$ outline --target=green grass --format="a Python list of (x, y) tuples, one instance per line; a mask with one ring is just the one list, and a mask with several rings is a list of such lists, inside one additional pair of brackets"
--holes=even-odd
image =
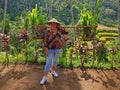
[[(119, 62), (120, 60), (117, 60), (118, 63), (113, 63), (113, 67), (111, 62), (112, 58), (112, 57), (107, 58), (109, 59), (109, 62), (103, 63), (105, 62), (100, 62), (99, 64), (97, 60), (95, 60), (93, 66), (92, 63), (93, 57), (90, 55), (86, 55), (87, 57), (86, 56), (87, 62), (84, 63), (84, 67), (89, 68), (104, 69), (116, 69), (120, 68), (120, 63)], [(71, 63), (70, 65), (71, 59), (69, 56), (71, 55), (68, 55), (68, 53), (66, 53), (67, 57), (62, 57), (62, 55), (60, 55), (59, 61), (58, 65), (59, 63), (60, 67), (66, 68), (75, 67), (73, 68), (81, 67), (81, 58), (82, 58), (80, 54), (78, 58), (76, 58), (76, 54), (73, 55), (72, 65)], [(24, 64), (25, 63), (25, 59), (26, 59), (24, 55), (23, 54), (19, 54), (16, 56), (9, 55), (9, 61), (10, 59), (9, 63), (19, 63), (17, 64), (22, 63)], [(3, 63), (5, 60), (5, 54), (6, 53), (2, 52), (0, 54), (1, 60), (0, 58), (0, 63)], [(45, 57), (41, 56), (40, 55), (37, 61), (39, 63), (44, 62), (45, 61)], [(29, 57), (28, 63), (33, 63), (34, 59), (32, 58), (30, 59)], [(119, 52), (118, 55), (118, 59), (120, 59), (119, 56)], [(68, 51), (69, 52), (69, 48)]]
[[(20, 53), (15, 56), (14, 56), (9, 53), (8, 58), (9, 56), (9, 63), (19, 63), (17, 64), (21, 63), (25, 63), (26, 59), (26, 56), (22, 53)], [(0, 63), (4, 63), (6, 59), (6, 57), (5, 52), (1, 52), (0, 54), (1, 60), (0, 58)], [(34, 57), (31, 53), (31, 55), (28, 55), (28, 59), (27, 62), (29, 63), (33, 63), (34, 61)], [(45, 61), (45, 57), (39, 56), (37, 62), (39, 63), (43, 61)]]
[(0, 63), (3, 63), (5, 60), (5, 52), (0, 52)]
[[(112, 58), (113, 57), (110, 57), (108, 58), (109, 62), (107, 62), (101, 61), (99, 64), (97, 60), (95, 60), (93, 65), (92, 66), (93, 56), (88, 54), (86, 56), (86, 62), (84, 63), (84, 67), (89, 68), (104, 69), (115, 69), (120, 68), (120, 64), (118, 59), (120, 58), (117, 58), (118, 63), (116, 63), (114, 62), (113, 64), (111, 63), (112, 61), (111, 62)], [(76, 68), (77, 67), (81, 67), (81, 61), (82, 57), (80, 57), (84, 55), (78, 55), (78, 58), (76, 58), (76, 54), (73, 55), (72, 65), (71, 62), (71, 61), (69, 49), (68, 50), (66, 54), (67, 57), (62, 57), (62, 55), (60, 56), (59, 61), (59, 65), (62, 67), (68, 67), (68, 68), (72, 67)], [(116, 54), (116, 57), (120, 56), (119, 55), (119, 54), (120, 53)], [(109, 53), (108, 51), (107, 53)]]

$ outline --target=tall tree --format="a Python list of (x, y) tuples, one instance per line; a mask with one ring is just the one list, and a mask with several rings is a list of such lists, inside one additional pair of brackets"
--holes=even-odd
[(4, 10), (3, 21), (3, 26), (2, 33), (4, 33), (5, 27), (5, 22), (6, 16), (7, 4), (7, 0), (5, 0)]
[(54, 0), (48, 0), (48, 11), (49, 17), (47, 18), (51, 19), (52, 17), (52, 1)]
[(72, 21), (72, 26), (74, 23), (74, 19), (73, 6), (73, 0), (70, 0), (70, 9)]
[[(4, 9), (3, 22), (2, 34), (3, 32), (4, 34), (5, 26), (5, 22), (6, 16), (7, 4), (7, 0), (5, 0)], [(2, 51), (2, 41), (0, 39), (0, 51)]]
[(119, 1), (118, 4), (118, 17), (119, 21), (118, 24), (119, 26), (118, 27), (119, 39), (119, 50), (120, 48), (120, 0), (117, 1)]

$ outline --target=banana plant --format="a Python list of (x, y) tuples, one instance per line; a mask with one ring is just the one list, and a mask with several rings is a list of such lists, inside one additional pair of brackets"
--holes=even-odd
[(38, 8), (38, 7), (36, 4), (35, 9), (34, 7), (30, 13), (29, 11), (29, 13), (25, 19), (25, 28), (28, 29), (30, 25), (31, 27), (30, 28), (32, 29), (32, 37), (36, 37), (36, 31), (40, 24), (41, 25), (42, 24), (43, 26), (46, 22), (46, 17), (48, 16), (41, 11), (43, 10), (39, 11)]
[(104, 0), (96, 0), (96, 3), (94, 8), (94, 10), (91, 6), (90, 9), (87, 9), (87, 6), (89, 5), (85, 4), (84, 3), (83, 8), (80, 13), (80, 25), (90, 26), (93, 25), (97, 25), (100, 17), (101, 15), (99, 9), (102, 5), (102, 2), (103, 4)]
[(32, 37), (36, 36), (35, 35), (35, 29), (37, 24), (38, 14), (38, 9), (36, 8), (38, 8), (36, 4), (35, 8), (33, 8), (31, 12), (30, 11), (26, 17), (25, 16), (24, 22), (24, 26), (26, 30), (31, 29), (32, 31)]
[(85, 4), (83, 5), (83, 9), (81, 10), (79, 24), (82, 26), (86, 26), (88, 27), (84, 27), (82, 33), (82, 38), (85, 40), (89, 40), (90, 38), (90, 40), (94, 37), (95, 33), (95, 32), (94, 28), (95, 30), (94, 26), (98, 26), (97, 25), (99, 21), (100, 15), (101, 17), (99, 9), (101, 6), (104, 0), (96, 0), (96, 3), (94, 9), (93, 9), (91, 5), (90, 9), (87, 9), (87, 6), (89, 5)]
[(45, 14), (43, 14), (42, 10), (41, 10), (38, 16), (38, 17), (37, 21), (38, 19), (37, 23), (38, 25), (41, 24), (46, 24), (46, 19), (47, 15)]
[(37, 16), (38, 16), (37, 6), (37, 4), (33, 10), (32, 8), (32, 12), (30, 14), (30, 21), (32, 26), (37, 25), (37, 18), (38, 20)]

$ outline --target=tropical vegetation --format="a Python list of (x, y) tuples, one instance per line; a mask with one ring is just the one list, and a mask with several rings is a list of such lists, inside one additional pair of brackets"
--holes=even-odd
[[(109, 0), (73, 0), (75, 1), (71, 0), (69, 4), (69, 0), (63, 0), (65, 1), (57, 0), (52, 0), (52, 2), (47, 2), (50, 0), (18, 0), (5, 0), (8, 1), (8, 2), (6, 14), (5, 21), (3, 20), (4, 4), (4, 0), (0, 0), (0, 33), (4, 33), (0, 35), (0, 40), (3, 44), (2, 51), (1, 49), (0, 56), (0, 63), (18, 63), (16, 64), (23, 63), (40, 63), (45, 62), (46, 58), (44, 54), (43, 41), (44, 33), (47, 27), (46, 22), (52, 17), (56, 18), (60, 22), (67, 27), (67, 25), (71, 26), (68, 30), (69, 34), (67, 36), (63, 35), (62, 37), (68, 37), (68, 41), (64, 44), (63, 45), (63, 49), (60, 56), (59, 63), (60, 67), (71, 67), (69, 68), (77, 67), (100, 68), (110, 69), (113, 68), (119, 68), (120, 66), (120, 52), (118, 48), (118, 42), (119, 44), (118, 37), (118, 29), (116, 28), (103, 28), (102, 24), (109, 26), (113, 26), (116, 27), (118, 26), (117, 22), (117, 12), (116, 7), (117, 1)], [(78, 25), (78, 28), (74, 27)], [(12, 2), (14, 3), (9, 3)], [(43, 25), (45, 26), (40, 26)], [(87, 39), (90, 38), (92, 39)]]

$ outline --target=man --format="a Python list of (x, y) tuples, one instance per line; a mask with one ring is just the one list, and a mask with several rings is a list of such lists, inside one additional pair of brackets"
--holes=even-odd
[(50, 30), (48, 30), (47, 34), (46, 34), (44, 39), (45, 47), (45, 51), (47, 58), (45, 67), (44, 71), (44, 75), (41, 81), (40, 82), (41, 85), (45, 84), (45, 83), (47, 80), (47, 75), (50, 70), (51, 70), (51, 74), (55, 77), (58, 77), (58, 75), (55, 70), (56, 70), (56, 66), (57, 66), (58, 59), (62, 46), (61, 34), (58, 32), (58, 26), (60, 26), (60, 23), (54, 18), (51, 19), (51, 20), (46, 23), (49, 25), (50, 25)]

